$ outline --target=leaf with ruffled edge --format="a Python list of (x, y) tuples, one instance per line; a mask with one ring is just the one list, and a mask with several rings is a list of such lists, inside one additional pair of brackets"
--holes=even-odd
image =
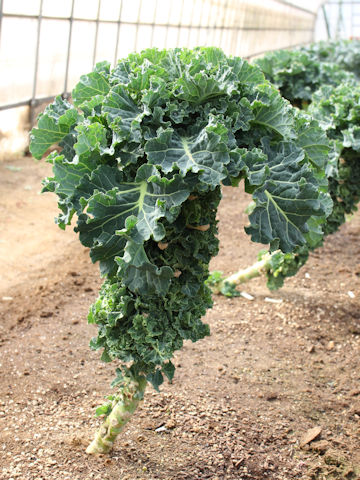
[(127, 92), (124, 86), (118, 85), (113, 87), (105, 99), (103, 103), (102, 111), (107, 119), (110, 126), (116, 133), (119, 141), (123, 139), (128, 139), (131, 141), (139, 141), (141, 137), (140, 126), (141, 121), (145, 114), (144, 110), (140, 109)]
[(88, 158), (92, 152), (98, 152), (100, 156), (107, 154), (111, 155), (115, 152), (112, 146), (108, 146), (108, 138), (107, 140), (108, 130), (101, 123), (96, 122), (91, 124), (81, 124), (76, 127), (77, 135), (77, 141), (74, 145), (74, 149), (77, 155), (81, 158)]
[(174, 272), (170, 267), (166, 266), (159, 268), (150, 262), (145, 252), (143, 244), (140, 244), (130, 239), (126, 245), (124, 254), (122, 258), (116, 258), (116, 261), (119, 266), (118, 276), (122, 279), (123, 283), (134, 293), (140, 293), (143, 295), (165, 295), (168, 290), (171, 279), (174, 278)]
[[(190, 193), (187, 187), (179, 175), (175, 175), (172, 181), (162, 177), (155, 167), (148, 165), (143, 165), (138, 171), (135, 181), (131, 183), (118, 183), (110, 177), (116, 175), (116, 169), (112, 172), (104, 166), (99, 167), (87, 184), (90, 196), (86, 199), (86, 181), (81, 186), (83, 196), (81, 200), (82, 206), (86, 213), (80, 215), (76, 229), (80, 234), (80, 240), (86, 246), (97, 249), (96, 259), (101, 260), (99, 253), (99, 248), (105, 239), (105, 244), (110, 244), (112, 249), (116, 248), (116, 231), (124, 229), (126, 225), (126, 220), (130, 217), (136, 217), (136, 225), (132, 232), (132, 236), (140, 243), (147, 240), (151, 237), (158, 241), (164, 237), (165, 233), (164, 227), (158, 220), (165, 217), (172, 221), (178, 213), (178, 207), (186, 200)], [(97, 189), (93, 192), (96, 174), (99, 178), (105, 174), (107, 178), (107, 182), (116, 184), (112, 189), (103, 190)], [(115, 236), (112, 240), (111, 236)]]
[(360, 127), (355, 125), (354, 125), (349, 128), (350, 129), (344, 130), (342, 131), (343, 137), (343, 143), (344, 147), (352, 149), (359, 153), (360, 149)]
[(73, 215), (77, 209), (77, 204), (76, 200), (80, 198), (77, 194), (77, 189), (84, 177), (92, 174), (96, 167), (96, 162), (92, 157), (82, 158), (75, 157), (73, 161), (68, 161), (64, 155), (55, 151), (50, 154), (47, 161), (53, 165), (53, 177), (47, 178), (43, 183), (43, 192), (55, 192), (59, 198), (58, 205), (62, 213), (57, 217), (56, 222), (60, 228), (65, 229), (66, 225), (70, 224)]
[[(246, 228), (246, 232), (251, 235), (251, 240), (265, 244), (270, 243), (271, 250), (279, 248), (285, 252), (290, 252), (297, 246), (305, 243), (304, 235), (308, 230), (306, 222), (312, 216), (324, 216), (324, 208), (319, 198), (319, 192), (313, 174), (307, 165), (303, 164), (304, 156), (304, 151), (292, 143), (284, 142), (272, 147), (266, 138), (263, 142), (263, 146), (268, 158), (266, 164), (268, 171), (264, 176), (265, 180), (263, 184), (254, 190), (253, 197), (256, 205), (249, 217), (250, 226)], [(260, 167), (259, 162), (247, 165), (249, 172)]]
[(100, 69), (99, 71), (94, 71), (88, 74), (80, 76), (80, 81), (75, 87), (72, 92), (72, 97), (75, 105), (80, 108), (83, 102), (91, 101), (92, 98), (99, 95), (104, 97), (108, 93), (110, 89), (110, 85), (107, 78), (108, 74), (106, 70), (105, 71)]
[(53, 103), (46, 108), (43, 114), (39, 116), (37, 128), (33, 128), (30, 134), (30, 151), (36, 159), (41, 159), (45, 152), (53, 145), (62, 141), (70, 132), (72, 127), (78, 123), (82, 118), (78, 112), (70, 103), (58, 96)]
[(330, 155), (331, 149), (329, 141), (325, 133), (318, 123), (308, 116), (300, 112), (297, 119), (298, 126), (297, 131), (298, 135), (297, 144), (304, 149), (313, 165), (320, 170), (325, 170), (328, 157)]
[(222, 140), (223, 126), (221, 126), (220, 136), (217, 132), (217, 126), (202, 128), (199, 133), (189, 136), (178, 132), (170, 128), (160, 131), (157, 137), (148, 141), (145, 146), (145, 150), (150, 164), (158, 165), (166, 173), (170, 173), (173, 169), (178, 168), (184, 177), (188, 171), (199, 173), (199, 178), (202, 183), (212, 186), (218, 186), (227, 174), (225, 166), (229, 161), (229, 153), (226, 145)]
[(294, 126), (293, 110), (290, 104), (280, 96), (278, 91), (272, 86), (264, 84), (257, 87), (257, 94), (256, 98), (252, 103), (254, 118), (251, 123), (262, 127), (273, 135), (274, 133), (286, 140), (291, 139), (295, 137)]

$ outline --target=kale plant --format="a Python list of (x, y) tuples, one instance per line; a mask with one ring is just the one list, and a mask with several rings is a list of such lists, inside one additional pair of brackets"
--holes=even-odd
[[(360, 41), (337, 41), (335, 42), (322, 42), (304, 48), (300, 51), (283, 51), (271, 52), (257, 62), (268, 78), (279, 87), (281, 94), (300, 107), (308, 107), (307, 113), (320, 124), (327, 136), (332, 147), (325, 169), (329, 185), (329, 193), (333, 204), (323, 221), (322, 230), (325, 236), (335, 232), (345, 222), (346, 216), (356, 211), (360, 196), (360, 86), (353, 73), (359, 75), (360, 55)], [(270, 255), (266, 252), (261, 252), (257, 263), (228, 277), (221, 277), (217, 271), (208, 281), (214, 291), (229, 296), (238, 295), (235, 286), (265, 273), (267, 277), (267, 286), (271, 290), (280, 288), (287, 277), (295, 275), (306, 262), (310, 252), (323, 244), (323, 236), (319, 234), (307, 234), (307, 243), (297, 248), (291, 253), (284, 253), (277, 251)], [(319, 217), (315, 221), (309, 220), (308, 225), (319, 226)], [(339, 65), (351, 71), (341, 72)], [(338, 65), (327, 63), (335, 60)], [(327, 74), (332, 71), (333, 77)]]
[[(267, 287), (271, 290), (276, 290), (283, 286), (284, 281), (287, 277), (295, 275), (308, 259), (310, 251), (322, 245), (328, 218), (332, 212), (333, 204), (331, 197), (328, 192), (329, 175), (337, 169), (338, 152), (334, 149), (334, 144), (328, 139), (325, 132), (316, 120), (298, 109), (294, 109), (294, 115), (297, 123), (298, 141), (307, 152), (308, 158), (317, 163), (322, 172), (318, 177), (320, 193), (322, 197), (322, 203), (324, 207), (324, 212), (322, 216), (316, 215), (312, 216), (307, 220), (308, 230), (304, 235), (305, 243), (295, 247), (292, 251), (286, 252), (279, 250), (261, 250), (258, 255), (258, 262), (229, 276), (223, 276), (221, 271), (213, 271), (206, 282), (214, 293), (232, 297), (240, 295), (235, 287), (252, 279), (265, 274), (267, 278)], [(253, 201), (245, 211), (250, 215), (255, 205)]]
[(323, 85), (331, 85), (336, 86), (344, 82), (356, 84), (357, 82), (355, 75), (351, 72), (344, 71), (341, 66), (331, 62), (325, 62), (318, 59), (311, 53), (304, 50), (278, 50), (268, 53), (263, 57), (256, 60), (255, 62), (261, 69), (268, 80), (279, 88), (281, 95), (287, 99), (295, 106), (302, 108), (306, 108), (311, 101), (313, 93)]
[(309, 219), (324, 216), (326, 206), (323, 167), (329, 152), (307, 118), (299, 119), (294, 110), (265, 79), (260, 70), (239, 58), (226, 57), (221, 50), (214, 48), (164, 50), (149, 49), (119, 61), (113, 70), (106, 62), (97, 64), (94, 71), (82, 77), (72, 93), (73, 104), (59, 97), (44, 110), (31, 134), (31, 153), (39, 160), (54, 143), (60, 147), (47, 157), (53, 168), (53, 176), (44, 181), (44, 191), (57, 193), (60, 212), (56, 222), (63, 229), (77, 216), (75, 231), (84, 246), (89, 247), (92, 261), (98, 262), (105, 280), (98, 299), (90, 309), (89, 322), (98, 325), (98, 336), (90, 342), (92, 349), (102, 349), (102, 361), (117, 361), (118, 367), (113, 385), (119, 389), (97, 412), (105, 415), (105, 421), (86, 452), (106, 453), (142, 398), (148, 381), (158, 390), (165, 376), (171, 381), (174, 374), (173, 353), (182, 347), (184, 340), (196, 341), (209, 334), (209, 327), (200, 320), (212, 303), (210, 290), (206, 285), (209, 261), (218, 251), (216, 211), (221, 197), (221, 185), (237, 185), (244, 178), (246, 191), (253, 196), (254, 206), (246, 231), (254, 242), (270, 244), (270, 248), (290, 252), (306, 242)]
[[(337, 231), (346, 220), (346, 216), (355, 213), (360, 199), (360, 84), (342, 83), (336, 87), (329, 85), (325, 85), (315, 92), (312, 97), (312, 102), (307, 111), (310, 116), (318, 122), (327, 136), (333, 148), (325, 169), (326, 176), (328, 180), (328, 190), (332, 201), (332, 205), (321, 227), (325, 237)], [(307, 244), (296, 248), (294, 252), (284, 254), (279, 252), (269, 257), (264, 257), (263, 265), (267, 278), (267, 287), (272, 290), (280, 288), (287, 277), (295, 275), (306, 262), (310, 252), (323, 245), (323, 236), (313, 235), (311, 237), (307, 236)]]
[(337, 164), (332, 167), (328, 173), (329, 181), (329, 191), (334, 204), (333, 210), (324, 227), (325, 234), (330, 234), (336, 231), (345, 221), (345, 215), (355, 213), (360, 197), (360, 85), (355, 86), (344, 84), (334, 88), (324, 86), (314, 94), (314, 101), (309, 110), (310, 114), (319, 121), (328, 136), (335, 144), (339, 155)]
[(342, 39), (338, 40), (330, 40), (318, 42), (301, 48), (300, 51), (304, 52), (311, 56), (315, 60), (322, 62), (336, 63), (341, 68), (346, 71), (353, 73), (359, 80), (360, 76), (360, 41), (356, 39), (349, 40)]

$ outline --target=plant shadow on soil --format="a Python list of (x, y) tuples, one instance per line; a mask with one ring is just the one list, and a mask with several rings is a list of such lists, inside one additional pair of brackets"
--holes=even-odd
[[(86, 323), (87, 310), (97, 295), (100, 282), (97, 266), (92, 264), (72, 231), (62, 232), (51, 222), (56, 214), (56, 201), (49, 195), (38, 196), (41, 178), (50, 173), (48, 165), (23, 158), (0, 165), (0, 209), (2, 221), (0, 251), (2, 274), (0, 282), (0, 341), (1, 363), (0, 398), (0, 477), (5, 480), (59, 479), (64, 480), (108, 479), (181, 480), (225, 479), (322, 480), (359, 478), (360, 455), (359, 451), (360, 381), (359, 357), (360, 331), (359, 301), (360, 293), (360, 215), (356, 215), (312, 255), (305, 267), (278, 292), (268, 292), (264, 279), (257, 279), (243, 287), (254, 299), (214, 297), (214, 308), (204, 318), (211, 328), (212, 336), (194, 344), (187, 342), (175, 358), (177, 369), (173, 383), (164, 385), (160, 394), (148, 388), (144, 402), (109, 456), (87, 457), (84, 451), (99, 422), (94, 416), (94, 409), (109, 392), (114, 367), (99, 362), (99, 353), (90, 351), (87, 343), (97, 330)], [(254, 262), (260, 246), (250, 243), (243, 230), (246, 219), (244, 211), (249, 199), (241, 190), (226, 188), (219, 212), (220, 252), (210, 267), (228, 273)], [(299, 444), (304, 433), (316, 426), (321, 427), (321, 435), (301, 448)], [(271, 304), (268, 297), (282, 301)]]

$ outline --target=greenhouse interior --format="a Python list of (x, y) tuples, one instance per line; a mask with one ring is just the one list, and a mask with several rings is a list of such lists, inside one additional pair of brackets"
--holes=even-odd
[[(130, 53), (152, 47), (163, 48), (207, 46), (219, 46), (226, 54), (250, 59), (271, 50), (291, 48), (330, 38), (355, 38), (360, 35), (360, 6), (358, 1), (280, 0), (135, 0), (131, 1), (101, 0), (66, 0), (59, 2), (48, 0), (1, 0), (0, 5), (0, 58), (3, 74), (1, 80), (0, 105), (1, 111), (25, 104), (35, 104), (44, 98), (52, 98), (59, 93), (68, 94), (83, 73), (90, 70), (99, 61), (107, 60), (113, 64)], [(17, 42), (20, 30), (26, 37), (27, 43)], [(24, 69), (27, 73), (24, 79)]]
[(0, 471), (2, 480), (360, 480), (360, 247), (360, 0), (0, 0)]

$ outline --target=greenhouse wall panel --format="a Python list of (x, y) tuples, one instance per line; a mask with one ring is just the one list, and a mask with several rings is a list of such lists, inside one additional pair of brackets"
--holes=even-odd
[[(0, 60), (7, 76), (2, 76), (2, 88), (0, 99), (0, 106), (31, 100), (33, 104), (37, 98), (63, 93), (64, 85), (70, 90), (81, 73), (92, 67), (95, 61), (107, 60), (114, 64), (116, 59), (126, 56), (131, 52), (154, 46), (161, 48), (177, 47), (219, 46), (228, 54), (248, 57), (263, 51), (290, 46), (311, 41), (317, 2), (313, 2), (311, 10), (307, 11), (302, 1), (300, 9), (289, 2), (274, 0), (263, 1), (259, 0), (131, 0), (68, 0), (61, 2), (46, 0), (2, 0)], [(29, 75), (20, 89), (16, 87), (19, 73), (27, 63), (27, 72), (34, 71), (35, 75)], [(12, 37), (20, 29), (29, 41), (19, 49)], [(29, 91), (34, 93), (29, 100)]]

